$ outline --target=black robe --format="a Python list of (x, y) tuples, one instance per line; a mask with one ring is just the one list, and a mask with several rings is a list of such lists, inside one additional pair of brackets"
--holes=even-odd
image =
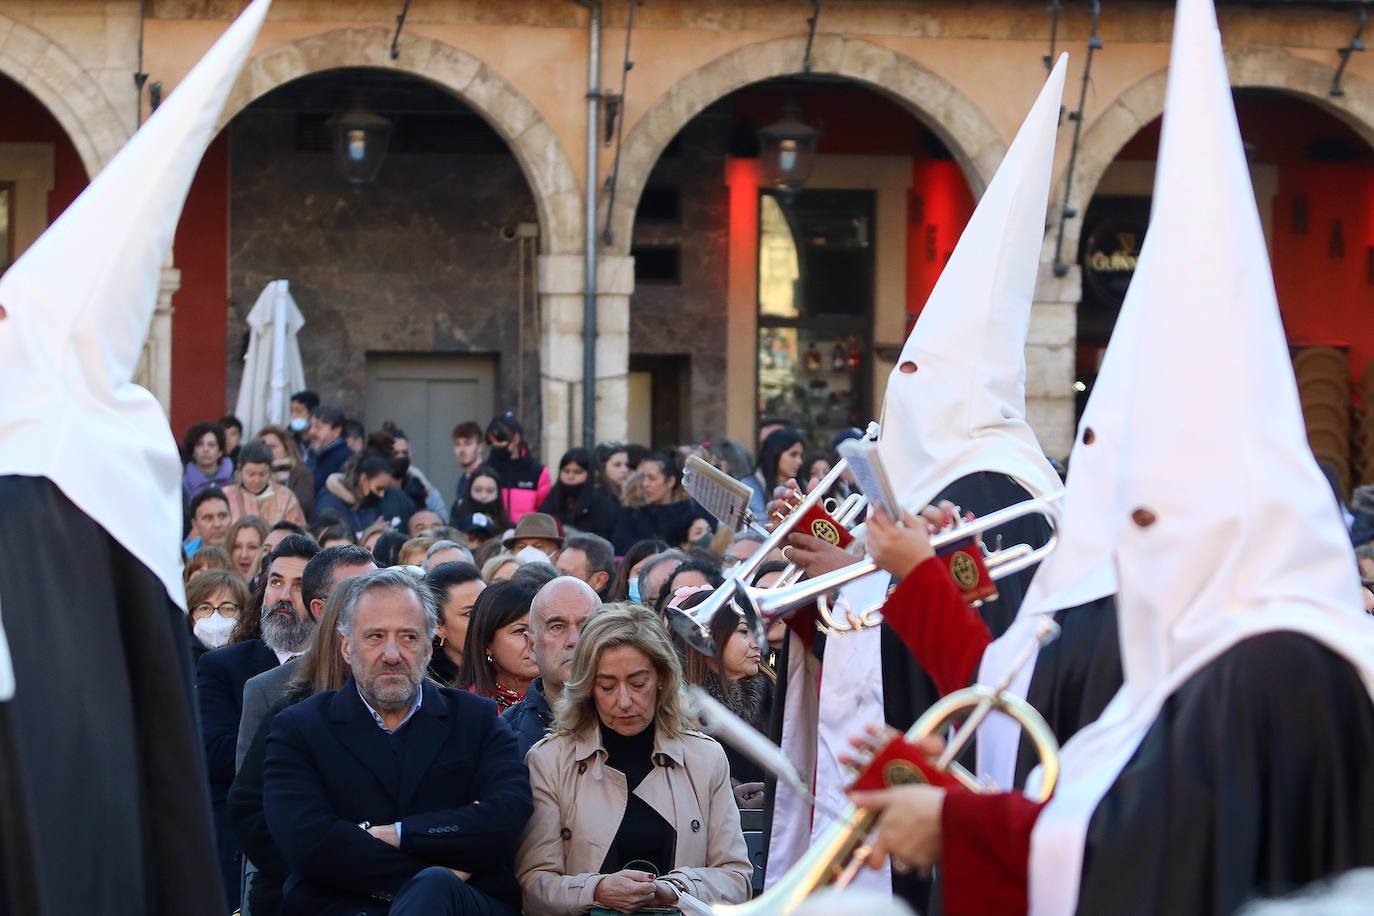
[(16, 691), (12, 701), (0, 704), (0, 912), (38, 916), (74, 914), (213, 914), (224, 910), (192, 685), (191, 658), (185, 615), (173, 605), (159, 579), (45, 478), (0, 476), (0, 610), (14, 666)]
[(1087, 836), (1078, 913), (1232, 913), (1251, 898), (1280, 895), (1345, 870), (1374, 865), (1374, 706), (1354, 667), (1330, 649), (1299, 633), (1274, 631), (1242, 641), (1193, 675), (1168, 699), (1136, 751), (1092, 815)]
[[(888, 724), (905, 731), (940, 697), (934, 682), (919, 666), (898, 635), (884, 624), (881, 634), (885, 717)], [(1006, 474), (979, 472), (959, 479), (944, 489), (933, 501), (950, 500), (964, 512), (980, 517), (1032, 498), (1025, 488)], [(983, 603), (980, 612), (994, 639), (1001, 635), (1014, 620), (1035, 568), (1031, 568), (997, 582), (999, 599)], [(1000, 535), (1003, 547), (1023, 543), (1037, 549), (1049, 539), (1049, 527), (1040, 516), (1031, 514), (983, 534), (984, 543), (993, 546)]]
[[(1061, 628), (1060, 637), (1040, 649), (1024, 699), (1044, 717), (1061, 747), (1079, 730), (1097, 719), (1122, 685), (1123, 679), (1115, 596), (1108, 596), (1055, 614), (1054, 618)], [(1024, 786), (1027, 775), (1040, 761), (1030, 736), (1023, 730), (1015, 768), (1015, 786)]]

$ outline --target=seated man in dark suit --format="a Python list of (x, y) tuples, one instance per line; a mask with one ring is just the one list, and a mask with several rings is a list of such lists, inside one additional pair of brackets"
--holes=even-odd
[(409, 573), (384, 570), (344, 582), (339, 630), (352, 676), (340, 690), (324, 692), (278, 714), (269, 727), (264, 782), (264, 813), (292, 872), (284, 888), (283, 914), (349, 914), (515, 916), (521, 899), (512, 864), (520, 835), (532, 811), (531, 791), (512, 731), (497, 715), (493, 701), (424, 681), (438, 619), (432, 596)]

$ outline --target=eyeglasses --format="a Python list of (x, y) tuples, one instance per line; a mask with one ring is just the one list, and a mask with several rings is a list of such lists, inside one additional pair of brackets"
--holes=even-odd
[(196, 604), (192, 610), (193, 617), (200, 618), (207, 618), (214, 612), (226, 617), (235, 617), (241, 609), (237, 603), (226, 602), (217, 606), (209, 603)]

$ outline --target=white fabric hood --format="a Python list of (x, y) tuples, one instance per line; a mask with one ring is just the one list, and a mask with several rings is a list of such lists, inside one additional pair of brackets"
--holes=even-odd
[(1243, 639), (1268, 631), (1294, 631), (1308, 635), (1345, 657), (1374, 685), (1374, 628), (1361, 609), (1353, 552), (1329, 489), (1308, 446), (1211, 0), (1179, 0), (1150, 228), (1130, 292), (1138, 301), (1134, 367), (1142, 380), (1131, 386), (1118, 459), (1117, 500), (1108, 499), (1119, 580), (1118, 600), (1125, 684), (1099, 720), (1076, 735), (1064, 748), (1059, 787), (1032, 832), (1030, 888), (1031, 913), (1072, 913), (1076, 907), (1087, 822), (1169, 697), (1190, 676)]
[[(1118, 474), (1119, 449), (1125, 431), (1125, 404), (1134, 383), (1137, 327), (1147, 284), (1135, 284), (1127, 293), (1095, 384), (1079, 424), (1059, 513), (1058, 544), (1038, 567), (1011, 627), (984, 650), (977, 681), (992, 686), (1001, 684), (1026, 647), (1036, 640), (1039, 623), (1047, 616), (1115, 594), (1118, 589), (1115, 552), (1116, 532), (1113, 520), (1120, 517)], [(976, 748), (979, 775), (997, 786), (1012, 787), (1021, 733), (1020, 724), (1006, 715), (991, 715), (980, 730)], [(1039, 650), (1015, 675), (1006, 692), (1026, 698)]]
[(1036, 497), (1058, 490), (1060, 482), (1025, 418), (1025, 348), (1043, 238), (1067, 58), (1061, 55), (964, 231), (889, 376), (880, 441), (880, 455), (902, 506), (917, 512), (951, 482), (978, 471), (1002, 472), (1016, 478)]
[(225, 102), (269, 9), (270, 0), (255, 0), (91, 184), (0, 280), (0, 300), (9, 316), (0, 322), (0, 358), (5, 396), (0, 402), (0, 475), (45, 477), (159, 577), (173, 601), (184, 608), (184, 591), (180, 577), (181, 463), (165, 414), (152, 394), (131, 382), (151, 325), (163, 263), (170, 250), (184, 201)]

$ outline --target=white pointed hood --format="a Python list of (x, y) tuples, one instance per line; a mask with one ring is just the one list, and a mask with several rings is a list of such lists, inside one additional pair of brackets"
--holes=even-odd
[(1063, 750), (1059, 787), (1032, 832), (1030, 891), (1032, 913), (1071, 913), (1076, 906), (1088, 820), (1170, 695), (1193, 674), (1243, 639), (1265, 632), (1286, 630), (1306, 634), (1346, 657), (1374, 687), (1374, 629), (1362, 613), (1351, 547), (1330, 492), (1308, 446), (1211, 0), (1179, 0), (1150, 228), (1131, 289), (1143, 305), (1138, 319), (1136, 371), (1119, 454), (1118, 499), (1112, 502), (1119, 578), (1118, 605), (1126, 683), (1099, 720), (1076, 735)]
[(1062, 54), (969, 222), (927, 302), (889, 378), (879, 447), (882, 460), (902, 505), (915, 512), (949, 484), (976, 471), (997, 471), (1016, 478), (1036, 497), (1059, 489), (1060, 482), (1025, 418), (1025, 347), (1040, 258), (1067, 58)]
[(75, 202), (0, 279), (0, 301), (8, 315), (0, 324), (0, 361), (5, 397), (0, 400), (0, 475), (46, 477), (160, 578), (175, 603), (185, 605), (180, 573), (181, 463), (165, 414), (152, 394), (131, 382), (145, 344), (156, 302), (163, 263), (170, 249), (186, 195), (228, 96), (266, 15), (271, 0), (255, 0)]
[[(1128, 290), (1098, 376), (1078, 426), (1078, 434), (1070, 456), (1068, 476), (1059, 509), (1058, 544), (1039, 565), (1011, 627), (984, 650), (977, 680), (986, 685), (1000, 685), (1027, 646), (1036, 640), (1039, 622), (1047, 616), (1117, 593), (1115, 519), (1120, 517), (1118, 478), (1120, 446), (1124, 435), (1128, 397), (1136, 383), (1137, 329), (1149, 283), (1139, 283)], [(1001, 715), (990, 717), (980, 730), (976, 750), (978, 773), (997, 786), (1012, 787), (1022, 728), (1013, 719)], [(1038, 650), (1016, 674), (1006, 691), (1025, 699), (1034, 671)]]

